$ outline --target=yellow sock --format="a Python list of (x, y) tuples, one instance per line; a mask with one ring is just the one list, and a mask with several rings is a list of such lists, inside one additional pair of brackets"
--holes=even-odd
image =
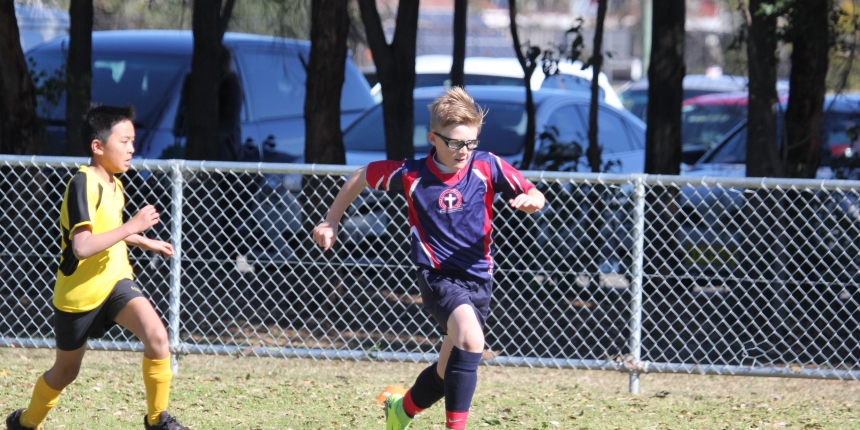
[(148, 409), (147, 414), (149, 425), (157, 424), (161, 412), (166, 410), (168, 404), (170, 384), (172, 377), (172, 372), (170, 364), (170, 355), (166, 359), (152, 360), (144, 356), (143, 361), (143, 379), (146, 390), (147, 406)]
[(37, 381), (29, 404), (27, 408), (22, 414), (20, 418), (20, 422), (22, 426), (38, 429), (52, 408), (56, 405), (62, 390), (55, 390), (48, 385), (44, 380), (44, 376), (40, 376)]

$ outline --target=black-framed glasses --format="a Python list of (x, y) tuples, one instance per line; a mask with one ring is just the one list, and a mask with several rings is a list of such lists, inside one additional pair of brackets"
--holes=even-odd
[(465, 141), (449, 138), (434, 131), (432, 133), (443, 140), (444, 143), (450, 148), (456, 150), (461, 150), (464, 146), (471, 150), (473, 150), (477, 148), (480, 142), (478, 139)]

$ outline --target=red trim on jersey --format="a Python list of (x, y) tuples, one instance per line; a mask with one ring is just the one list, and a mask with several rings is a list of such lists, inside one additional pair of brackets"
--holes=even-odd
[(526, 180), (518, 170), (505, 161), (494, 154), (490, 153), (490, 154), (496, 161), (504, 177), (515, 191), (518, 194), (526, 193), (535, 187), (530, 181)]
[(384, 160), (372, 162), (366, 167), (365, 174), (368, 185), (373, 189), (378, 190), (388, 190), (388, 185), (392, 175), (404, 166), (404, 161)]
[(436, 269), (441, 269), (441, 264), (437, 259), (432, 249), (426, 239), (425, 234), (420, 225), (417, 212), (414, 208), (414, 204), (412, 196), (412, 189), (415, 183), (419, 180), (419, 171), (410, 171), (402, 175), (404, 191), (408, 204), (408, 220), (410, 228), (415, 228), (419, 236), (420, 244), (424, 249), (421, 251), (429, 254), (429, 258)]

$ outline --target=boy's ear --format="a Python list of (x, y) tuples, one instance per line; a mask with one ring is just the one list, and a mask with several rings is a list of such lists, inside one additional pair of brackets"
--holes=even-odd
[(95, 139), (91, 141), (90, 145), (92, 154), (97, 155), (103, 155), (104, 151), (104, 146), (100, 140), (96, 139)]

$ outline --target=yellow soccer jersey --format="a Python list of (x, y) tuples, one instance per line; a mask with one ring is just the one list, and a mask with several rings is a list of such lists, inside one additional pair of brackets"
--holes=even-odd
[(75, 228), (90, 224), (93, 234), (103, 233), (122, 226), (122, 212), (125, 201), (121, 182), (116, 179), (114, 189), (86, 166), (82, 166), (69, 182), (62, 203), (60, 220), (62, 253), (54, 293), (53, 304), (59, 310), (66, 312), (84, 312), (94, 309), (105, 300), (119, 279), (133, 279), (133, 271), (128, 258), (127, 246), (124, 241), (120, 241), (109, 248), (84, 260), (78, 260), (74, 255), (71, 244), (71, 234)]

